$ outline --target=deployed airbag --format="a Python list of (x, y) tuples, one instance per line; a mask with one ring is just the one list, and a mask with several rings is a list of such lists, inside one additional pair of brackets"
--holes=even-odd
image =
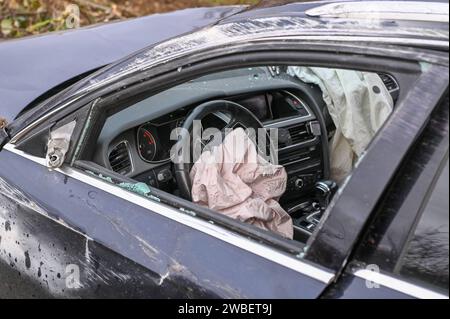
[(336, 127), (336, 131), (330, 143), (330, 150), (331, 178), (338, 182), (343, 180), (351, 171), (356, 161), (367, 147), (375, 134), (393, 110), (393, 100), (381, 79), (376, 73), (314, 67), (288, 67), (288, 74), (298, 78), (303, 82), (315, 84), (319, 86), (331, 117)]
[(255, 145), (242, 128), (237, 128), (228, 134), (220, 145), (204, 152), (193, 166), (190, 173), (192, 184), (192, 201), (198, 204), (239, 220), (279, 234), (292, 240), (293, 234), (293, 226), (291, 218), (277, 202), (286, 189), (287, 173), (282, 165), (274, 165), (268, 162), (258, 154)]

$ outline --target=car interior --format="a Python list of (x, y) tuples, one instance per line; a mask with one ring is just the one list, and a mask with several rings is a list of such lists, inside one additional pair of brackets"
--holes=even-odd
[[(321, 77), (322, 82), (317, 82), (318, 77), (307, 77), (308, 72), (315, 69), (301, 70), (305, 76), (300, 76), (297, 67), (285, 66), (262, 66), (236, 69), (210, 74), (173, 87), (138, 102), (109, 116), (100, 132), (93, 157), (88, 160), (138, 183), (144, 183), (152, 188), (192, 201), (192, 168), (194, 163), (175, 163), (171, 151), (180, 138), (174, 138), (173, 131), (182, 128), (192, 131), (192, 120), (201, 120), (202, 129), (213, 127), (222, 131), (226, 128), (233, 130), (252, 128), (277, 129), (277, 140), (269, 140), (275, 151), (275, 163), (269, 163), (281, 166), (287, 175), (281, 179), (282, 194), (273, 198), (290, 219), (293, 235), (284, 237), (303, 243), (310, 237), (335, 193), (343, 182), (342, 176), (336, 177), (333, 171), (333, 165), (340, 161), (332, 147), (340, 147), (333, 138), (341, 128), (337, 129), (337, 118), (352, 120), (352, 114), (345, 107), (337, 113), (331, 107), (333, 100), (333, 88), (325, 75)], [(353, 85), (352, 90), (340, 92), (349, 100), (366, 83), (372, 94), (378, 94), (381, 89), (389, 93), (392, 106), (398, 98), (399, 86), (393, 75), (373, 73), (385, 87), (380, 88), (364, 78), (359, 71), (345, 71), (356, 73), (360, 82)], [(240, 215), (229, 214), (229, 207), (216, 213), (228, 215), (244, 223), (252, 223), (257, 226), (254, 216), (245, 219)], [(201, 201), (199, 205), (213, 207), (212, 203)], [(272, 227), (260, 227), (272, 231)], [(358, 155), (352, 154), (355, 162)], [(372, 108), (363, 105), (364, 110)], [(379, 105), (374, 103), (375, 110)]]

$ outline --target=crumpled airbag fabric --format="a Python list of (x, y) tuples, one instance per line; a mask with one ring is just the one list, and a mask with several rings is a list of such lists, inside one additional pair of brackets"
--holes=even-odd
[(315, 84), (319, 86), (331, 117), (336, 127), (336, 131), (330, 145), (330, 151), (331, 177), (338, 182), (343, 180), (351, 171), (356, 161), (362, 154), (380, 127), (391, 113), (393, 108), (393, 100), (378, 74), (374, 73), (348, 70), (313, 67), (296, 67), (288, 67), (288, 73), (304, 82)]
[(204, 151), (192, 168), (190, 174), (192, 185), (192, 201), (233, 218), (279, 234), (292, 240), (293, 234), (293, 227), (291, 218), (277, 202), (286, 189), (287, 173), (282, 165), (274, 165), (264, 160), (257, 152), (255, 145), (242, 128), (237, 128), (228, 134), (222, 143), (208, 151)]

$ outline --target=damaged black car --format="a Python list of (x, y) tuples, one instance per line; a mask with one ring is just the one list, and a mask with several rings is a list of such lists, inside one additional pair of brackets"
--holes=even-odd
[[(108, 25), (0, 44), (0, 55), (12, 54), (30, 43), (47, 53), (37, 62), (1, 58), (0, 67), (0, 214), (0, 297), (115, 298), (448, 298), (448, 28), (449, 24), (448, 3), (387, 1), (288, 3), (274, 1), (248, 9), (237, 6), (189, 10), (163, 15), (165, 26), (179, 22), (172, 34), (158, 34), (161, 17), (149, 17)], [(110, 52), (113, 44), (95, 40), (117, 33), (114, 45), (128, 48)], [(49, 53), (59, 41), (69, 44), (58, 52)]]

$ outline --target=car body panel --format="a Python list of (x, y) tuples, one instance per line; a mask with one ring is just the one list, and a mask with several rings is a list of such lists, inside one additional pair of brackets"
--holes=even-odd
[[(148, 210), (57, 171), (49, 172), (45, 166), (4, 149), (0, 154), (1, 190), (3, 194), (0, 198), (2, 236), (0, 256), (2, 267), (11, 266), (36, 287), (47, 286), (47, 291), (53, 296), (78, 297), (112, 297), (109, 285), (122, 289), (118, 296), (127, 297), (170, 297), (273, 298), (277, 297), (294, 298), (317, 298), (325, 287), (326, 283), (256, 255), (252, 252), (242, 249)], [(79, 289), (67, 289), (66, 282), (67, 276), (66, 269), (67, 265), (77, 265), (80, 270), (80, 279), (83, 287)], [(32, 293), (41, 296), (45, 293), (36, 288)], [(14, 297), (14, 291), (5, 290), (6, 296)], [(137, 283), (136, 291), (130, 290)], [(48, 192), (49, 187), (55, 191)]]

